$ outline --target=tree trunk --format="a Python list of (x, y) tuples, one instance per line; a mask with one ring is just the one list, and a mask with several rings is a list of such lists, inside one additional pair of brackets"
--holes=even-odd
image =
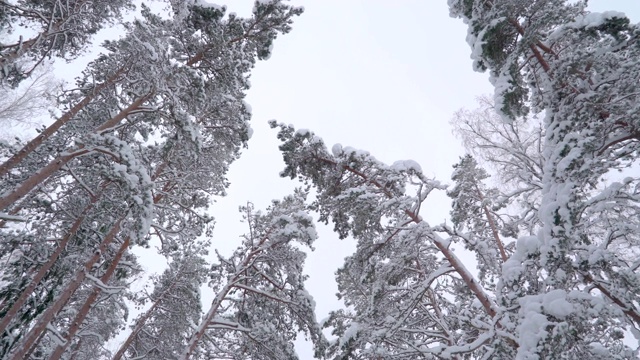
[(201, 322), (199, 326), (190, 338), (187, 346), (180, 358), (182, 360), (187, 360), (193, 353), (197, 345), (204, 335), (209, 324), (217, 313), (219, 308), (230, 290), (232, 289), (237, 277), (237, 275), (223, 287), (214, 299), (210, 309)]
[(160, 296), (156, 300), (151, 307), (139, 318), (127, 339), (125, 341), (120, 347), (116, 354), (113, 356), (112, 360), (120, 360), (124, 355), (126, 351), (133, 342), (138, 334), (143, 328), (148, 320), (160, 303), (164, 298), (164, 296), (170, 292), (176, 284), (175, 280), (168, 288), (164, 290)]
[(92, 93), (84, 97), (80, 102), (75, 105), (68, 111), (49, 126), (42, 132), (23, 147), (15, 154), (2, 164), (0, 166), (0, 177), (5, 175), (14, 167), (24, 160), (27, 156), (41, 145), (45, 141), (59, 130), (64, 125), (67, 123), (79, 112), (107, 87), (115, 83), (116, 79), (125, 72), (125, 67), (121, 68), (112, 76), (106, 81), (98, 85), (93, 89)]
[[(181, 360), (187, 360), (193, 353), (197, 345), (204, 335), (208, 327), (214, 318), (230, 290), (236, 287), (239, 279), (245, 270), (252, 262), (255, 256), (259, 254), (262, 250), (252, 250), (246, 257), (242, 264), (238, 267), (239, 271), (236, 272), (232, 278), (228, 280), (227, 284), (220, 290), (212, 302), (211, 308), (203, 318), (200, 324), (196, 330), (191, 336), (186, 347), (184, 352), (180, 357)], [(267, 241), (268, 236), (264, 236), (255, 247), (258, 249)]]
[(87, 274), (99, 260), (102, 253), (106, 252), (108, 247), (114, 240), (120, 229), (120, 225), (122, 218), (115, 223), (110, 232), (106, 234), (98, 249), (94, 254), (84, 265), (81, 269), (76, 272), (73, 278), (67, 285), (63, 291), (61, 291), (57, 299), (40, 317), (32, 329), (28, 332), (19, 345), (10, 355), (10, 359), (15, 360), (21, 360), (26, 358), (25, 356), (36, 343), (45, 330), (47, 326), (67, 303), (70, 298), (81, 285)]
[[(59, 156), (44, 167), (32, 175), (6, 195), (0, 199), (0, 211), (4, 210), (23, 197), (49, 177), (59, 170), (75, 157), (89, 153), (91, 149), (79, 149), (68, 154)], [(117, 115), (104, 123), (95, 131), (102, 131), (116, 125), (132, 112), (140, 107), (142, 103), (150, 98), (152, 94), (148, 94), (138, 99)]]
[[(75, 335), (86, 318), (94, 303), (96, 301), (102, 290), (100, 286), (96, 286), (83, 305), (77, 314), (67, 332), (66, 341), (63, 345), (58, 345), (49, 359), (52, 360), (57, 360), (63, 355), (67, 348), (71, 343)], [(130, 244), (130, 238), (127, 237), (118, 250), (107, 270), (99, 280), (104, 284), (105, 284), (111, 279), (125, 252), (128, 248)]]
[(96, 198), (87, 206), (73, 224), (70, 229), (59, 243), (56, 249), (44, 265), (40, 267), (40, 268), (27, 287), (22, 292), (18, 298), (4, 316), (0, 322), (0, 333), (4, 333), (10, 322), (26, 302), (37, 286), (47, 273), (53, 266), (71, 238), (75, 235), (83, 221), (87, 213), (93, 206), (97, 200)]
[(491, 229), (494, 240), (495, 240), (499, 250), (503, 263), (507, 261), (508, 257), (505, 250), (502, 242), (500, 238), (499, 233), (495, 221), (488, 208), (484, 203), (484, 197), (482, 193), (475, 183), (475, 189), (479, 198), (481, 205)]

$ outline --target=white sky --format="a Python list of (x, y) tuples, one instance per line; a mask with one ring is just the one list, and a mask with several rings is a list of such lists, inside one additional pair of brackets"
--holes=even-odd
[[(241, 158), (231, 166), (229, 194), (211, 208), (217, 222), (213, 244), (224, 253), (240, 244), (238, 236), (246, 231), (237, 208), (249, 200), (262, 210), (273, 199), (289, 194), (298, 183), (278, 176), (283, 167), (275, 131), (268, 128), (267, 121), (273, 119), (311, 130), (324, 139), (329, 148), (335, 143), (370, 151), (378, 159), (388, 163), (398, 160), (412, 159), (420, 164), (426, 175), (448, 183), (452, 166), (463, 153), (460, 143), (452, 134), (448, 122), (455, 111), (463, 107), (475, 108), (475, 96), (493, 92), (486, 75), (472, 72), (469, 48), (465, 41), (466, 27), (460, 20), (450, 18), (446, 1), (399, 0), (395, 1), (367, 0), (294, 0), (292, 4), (305, 6), (305, 13), (295, 20), (292, 32), (277, 39), (270, 59), (257, 65), (251, 76), (252, 87), (246, 100), (253, 108), (253, 138)], [(334, 272), (354, 249), (350, 240), (339, 241), (328, 227), (320, 230), (315, 252), (309, 255), (306, 271), (311, 277), (307, 283), (309, 292), (316, 298), (318, 319), (340, 306), (335, 296)], [(636, 23), (640, 18), (640, 3), (636, 0), (590, 0), (592, 11), (623, 10)], [(428, 201), (422, 215), (431, 223), (442, 222), (449, 212), (449, 199), (442, 194)], [(217, 1), (227, 5), (227, 10), (248, 16), (253, 4), (251, 0)], [(146, 252), (141, 261), (149, 270), (158, 269), (164, 261)], [(68, 74), (82, 69), (83, 65), (74, 64), (61, 70)], [(311, 359), (311, 353), (302, 345), (300, 359)], [(205, 310), (212, 295), (204, 293)]]

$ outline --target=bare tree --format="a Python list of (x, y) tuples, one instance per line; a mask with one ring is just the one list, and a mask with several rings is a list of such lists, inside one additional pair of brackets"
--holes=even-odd
[(36, 71), (15, 89), (4, 87), (0, 87), (0, 125), (5, 129), (0, 136), (0, 140), (8, 141), (14, 136), (21, 137), (17, 129), (30, 127), (35, 128), (43, 122), (39, 119), (48, 115), (47, 110), (51, 108), (55, 103), (55, 94), (57, 93), (59, 83), (53, 75), (53, 71), (52, 64), (46, 63)]

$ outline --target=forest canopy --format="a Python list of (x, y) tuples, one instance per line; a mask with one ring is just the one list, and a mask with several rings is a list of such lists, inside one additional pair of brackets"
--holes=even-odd
[[(51, 118), (33, 138), (0, 138), (0, 334), (0, 359), (298, 359), (295, 338), (304, 337), (318, 359), (636, 359), (640, 334), (640, 178), (637, 171), (640, 146), (640, 27), (620, 12), (590, 12), (585, 1), (535, 0), (448, 0), (450, 15), (468, 27), (467, 38), (474, 70), (488, 73), (494, 94), (479, 97), (477, 107), (452, 114), (451, 126), (467, 152), (453, 165), (450, 178), (435, 179), (413, 159), (384, 163), (369, 152), (337, 144), (329, 147), (315, 132), (274, 120), (268, 124), (275, 130), (284, 164), (279, 175), (293, 180), (299, 188), (261, 210), (250, 203), (240, 207), (246, 232), (230, 254), (217, 251), (211, 211), (230, 184), (227, 171), (251, 140), (251, 108), (245, 99), (256, 62), (269, 59), (279, 36), (290, 32), (303, 8), (282, 0), (257, 0), (246, 18), (201, 0), (165, 0), (161, 6), (102, 0), (37, 1), (20, 0), (1, 3), (0, 86), (7, 100), (0, 101), (0, 122), (18, 127), (43, 108), (52, 107)], [(306, 286), (305, 259), (321, 239), (315, 223), (330, 224), (336, 236), (356, 245), (335, 274), (341, 306), (319, 321), (315, 301)], [(51, 57), (71, 62), (90, 49), (94, 34), (117, 23), (124, 35), (101, 43), (102, 51), (69, 86), (42, 75)], [(151, 276), (144, 290), (133, 285), (144, 275), (144, 260), (134, 253), (135, 248), (153, 248), (168, 262), (164, 272)], [(448, 219), (439, 223), (425, 220), (424, 212), (436, 192), (449, 198)], [(206, 286), (215, 293), (211, 303), (202, 303), (201, 288)], [(139, 15), (134, 20), (124, 20), (134, 10)]]

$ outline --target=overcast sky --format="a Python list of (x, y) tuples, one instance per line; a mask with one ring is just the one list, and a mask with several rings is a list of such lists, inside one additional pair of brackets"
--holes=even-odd
[[(463, 152), (448, 123), (454, 112), (463, 107), (475, 108), (475, 96), (492, 93), (487, 74), (473, 73), (466, 37), (467, 28), (462, 21), (450, 18), (446, 1), (374, 0), (293, 0), (292, 4), (305, 6), (305, 13), (295, 20), (292, 32), (277, 39), (270, 59), (257, 65), (251, 76), (252, 87), (246, 99), (253, 109), (253, 136), (242, 157), (231, 166), (229, 194), (211, 208), (217, 222), (213, 244), (225, 253), (239, 244), (239, 235), (247, 231), (241, 222), (237, 207), (251, 200), (259, 210), (265, 208), (271, 200), (289, 194), (298, 183), (278, 176), (283, 167), (275, 131), (268, 128), (267, 121), (273, 119), (315, 132), (330, 147), (336, 143), (368, 151), (380, 160), (388, 163), (408, 159), (417, 160), (426, 175), (448, 183), (452, 166)], [(316, 298), (318, 318), (322, 318), (340, 305), (335, 296), (334, 272), (355, 246), (350, 240), (339, 241), (329, 228), (323, 228), (314, 253), (309, 255), (306, 271), (311, 277), (307, 283), (309, 291)], [(591, 0), (592, 11), (623, 10), (635, 23), (640, 19), (640, 3), (636, 0)], [(449, 201), (444, 194), (437, 194), (427, 202), (422, 214), (431, 224), (443, 221), (449, 212)], [(230, 11), (247, 16), (254, 4), (251, 0), (218, 1)], [(164, 261), (147, 253), (141, 261), (150, 270), (158, 269)], [(76, 63), (62, 71), (69, 72), (83, 68)], [(212, 295), (204, 292), (206, 310)], [(301, 359), (311, 358), (310, 352), (302, 350)]]

